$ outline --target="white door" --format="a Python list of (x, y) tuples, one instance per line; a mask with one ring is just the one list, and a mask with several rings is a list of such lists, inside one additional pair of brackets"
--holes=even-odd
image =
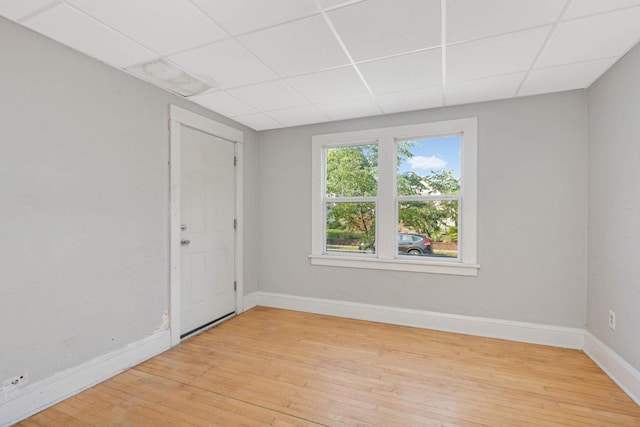
[(234, 227), (235, 197), (234, 144), (206, 133), (183, 126), (181, 130), (181, 313), (181, 337), (235, 312), (235, 293), (234, 289), (235, 263), (235, 231)]

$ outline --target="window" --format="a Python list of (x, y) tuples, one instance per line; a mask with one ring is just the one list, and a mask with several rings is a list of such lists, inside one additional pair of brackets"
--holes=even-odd
[(423, 247), (414, 245), (406, 246), (399, 245), (398, 255), (418, 255), (436, 258), (459, 258), (458, 241), (459, 209), (461, 198), (461, 134), (409, 139), (396, 141), (395, 150), (397, 159), (396, 167), (397, 223), (398, 230), (404, 236), (407, 232), (415, 240), (423, 242)]
[(325, 166), (324, 205), (325, 219), (326, 253), (353, 253), (371, 249), (374, 253), (377, 189), (378, 184), (377, 167), (377, 144), (361, 144), (348, 146), (327, 147), (325, 153)]
[(476, 183), (477, 121), (473, 118), (318, 136), (313, 136), (313, 178), (312, 245), (311, 264), (320, 265), (466, 275), (476, 275)]

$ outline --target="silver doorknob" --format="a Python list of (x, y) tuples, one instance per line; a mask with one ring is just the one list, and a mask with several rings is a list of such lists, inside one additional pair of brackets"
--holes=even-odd
[(190, 244), (190, 240), (186, 239), (182, 239), (181, 241), (181, 245), (185, 246), (186, 245)]

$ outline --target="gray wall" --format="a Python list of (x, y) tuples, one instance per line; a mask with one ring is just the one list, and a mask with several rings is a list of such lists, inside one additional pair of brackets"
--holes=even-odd
[[(639, 337), (640, 311), (640, 49), (640, 44), (634, 48), (588, 90), (589, 120), (589, 223), (588, 316), (587, 329), (637, 369), (640, 369), (640, 341)], [(608, 310), (614, 310), (616, 314), (616, 331), (608, 329)]]
[[(640, 347), (636, 338), (640, 315), (640, 223), (640, 144), (640, 47), (636, 47), (588, 91), (577, 91), (263, 132), (259, 134), (0, 18), (0, 254), (3, 270), (0, 291), (0, 380), (28, 370), (32, 383), (149, 335), (160, 327), (162, 314), (168, 307), (168, 104), (173, 103), (244, 130), (245, 294), (262, 291), (582, 328), (587, 320), (589, 330), (640, 370)], [(478, 278), (310, 266), (311, 135), (458, 118), (479, 117)], [(617, 331), (607, 329), (607, 310), (617, 311)], [(589, 215), (589, 253), (587, 258), (587, 211)]]
[[(239, 128), (245, 132), (245, 205), (246, 249), (254, 245), (257, 228), (256, 209), (257, 149), (255, 132), (89, 58), (8, 21), (0, 18), (0, 190), (0, 257), (2, 268), (0, 295), (0, 380), (28, 371), (31, 383), (150, 335), (161, 326), (162, 316), (169, 304), (168, 245), (169, 180), (168, 171), (169, 138), (167, 124), (170, 102)], [(246, 294), (258, 289), (254, 251), (249, 249), (245, 255)]]
[[(573, 91), (549, 95), (439, 109), (270, 131), (260, 133), (259, 226), (258, 238), (260, 290), (278, 293), (538, 323), (583, 328), (585, 323), (586, 292), (587, 120), (585, 91)], [(311, 266), (307, 257), (311, 249), (311, 135), (458, 118), (479, 117), (478, 195), (478, 260), (481, 267), (478, 277), (468, 277)]]

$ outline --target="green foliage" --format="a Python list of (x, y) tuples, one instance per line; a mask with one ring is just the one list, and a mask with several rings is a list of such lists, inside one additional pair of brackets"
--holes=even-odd
[[(426, 234), (435, 240), (439, 240), (450, 226), (457, 226), (458, 214), (458, 203), (454, 201), (413, 201), (400, 203), (399, 210), (399, 220), (404, 226), (417, 232)], [(430, 172), (427, 176), (422, 177), (412, 172), (407, 172), (398, 176), (398, 194), (406, 196), (426, 194), (438, 195), (447, 194), (458, 194), (460, 190), (459, 180), (454, 176), (452, 171), (438, 170)]]
[(436, 241), (441, 240), (451, 224), (457, 224), (457, 217), (458, 207), (456, 201), (411, 201), (407, 202), (401, 202), (399, 208), (399, 219), (403, 226), (422, 234), (426, 234)]
[(355, 231), (351, 231), (343, 229), (327, 229), (327, 237), (326, 235), (327, 240), (333, 240), (337, 239), (346, 240), (352, 239), (356, 240), (357, 239), (362, 239), (363, 233)]
[(425, 182), (423, 177), (411, 171), (398, 175), (397, 179), (398, 195), (402, 196), (406, 196), (419, 195), (428, 192), (428, 188)]
[(429, 194), (460, 194), (460, 180), (453, 175), (453, 171), (439, 170), (434, 170), (429, 175), (423, 178), (428, 182), (429, 190)]
[[(377, 195), (377, 188), (378, 148), (376, 144), (340, 147), (329, 149), (327, 155), (327, 175), (326, 190), (327, 194), (336, 197), (368, 197)], [(354, 232), (358, 232), (363, 242), (375, 241), (375, 203), (335, 203), (328, 206), (327, 217), (327, 224), (332, 228), (341, 228)]]
[(337, 197), (360, 197), (375, 196), (377, 193), (377, 145), (363, 145), (359, 146), (349, 146), (329, 149), (327, 155), (327, 174), (326, 190), (327, 194)]
[[(326, 189), (327, 195), (335, 197), (372, 197), (377, 195), (378, 175), (378, 148), (376, 144), (330, 148), (327, 154)], [(454, 201), (403, 201), (399, 207), (399, 219), (403, 226), (419, 233), (428, 234), (433, 240), (445, 235), (457, 241), (458, 204)], [(375, 203), (363, 202), (329, 203), (327, 213), (327, 227), (332, 230), (344, 230), (358, 235), (365, 247), (373, 249), (375, 238)], [(436, 170), (423, 177), (412, 171), (397, 175), (398, 195), (405, 196), (430, 194), (435, 195), (458, 194), (460, 190), (460, 183), (452, 171)], [(398, 166), (413, 156), (411, 148), (418, 144), (414, 141), (399, 141), (398, 146)]]
[(336, 229), (336, 228), (343, 229), (359, 234), (362, 243), (366, 243), (375, 241), (375, 204), (370, 202), (364, 203), (333, 203), (328, 205), (327, 216), (327, 226)]
[(457, 243), (458, 241), (458, 227), (454, 226), (450, 226), (452, 227), (448, 227), (446, 236), (444, 236), (443, 241), (448, 242), (452, 242)]
[(412, 154), (411, 148), (416, 147), (420, 145), (417, 141), (410, 140), (406, 141), (397, 141), (397, 165), (401, 165), (406, 159), (413, 157), (413, 152)]

